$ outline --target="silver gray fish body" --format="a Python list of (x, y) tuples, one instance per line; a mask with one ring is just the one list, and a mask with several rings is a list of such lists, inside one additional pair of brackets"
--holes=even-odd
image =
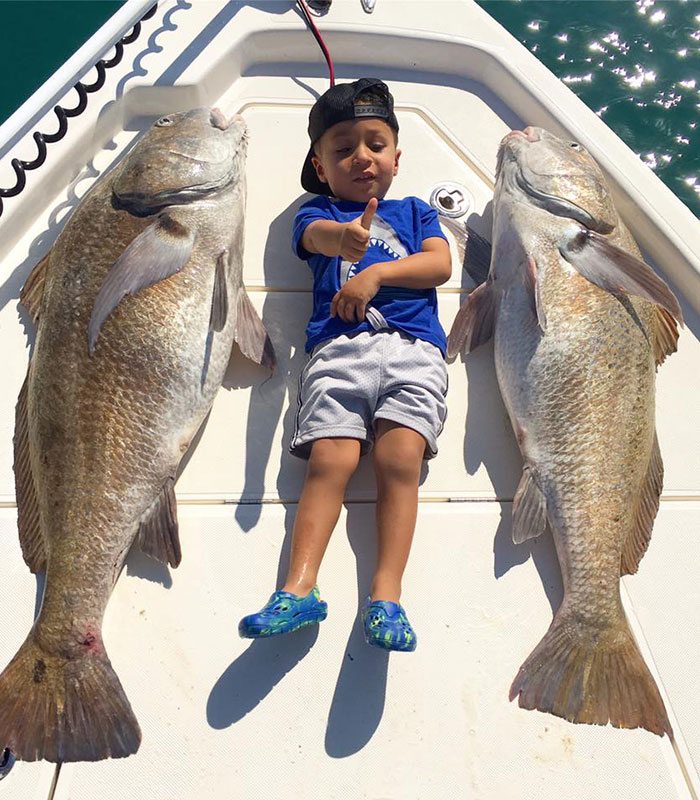
[(634, 571), (647, 547), (659, 502), (663, 469), (655, 433), (654, 392), (656, 365), (675, 348), (680, 307), (667, 286), (645, 265), (631, 235), (620, 221), (600, 169), (580, 145), (559, 139), (541, 129), (530, 128), (507, 135), (501, 146), (494, 202), (493, 249), (489, 277), (467, 300), (450, 334), (450, 352), (477, 345), (494, 334), (497, 378), (525, 464), (513, 506), (513, 540), (519, 544), (551, 527), (563, 576), (564, 598), (545, 637), (521, 668), (510, 691), (523, 707), (541, 709), (573, 721), (646, 728), (659, 734), (672, 732), (659, 692), (632, 636), (620, 599), (619, 574)]
[(26, 283), (21, 299), (38, 322), (36, 344), (17, 408), (15, 458), (20, 541), (31, 571), (46, 571), (46, 586), (40, 613), (25, 643), (0, 678), (0, 741), (22, 759), (60, 761), (92, 760), (129, 755), (139, 747), (139, 727), (103, 647), (101, 625), (105, 607), (131, 545), (137, 539), (146, 553), (175, 567), (181, 559), (173, 484), (179, 463), (208, 412), (223, 379), (235, 337), (254, 360), (272, 365), (269, 343), (242, 285), (246, 128), (240, 117), (229, 124), (217, 110), (200, 109), (159, 119), (120, 165), (96, 183), (72, 216), (51, 251)]

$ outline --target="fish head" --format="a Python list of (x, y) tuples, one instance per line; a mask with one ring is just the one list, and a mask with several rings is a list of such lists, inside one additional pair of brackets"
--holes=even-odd
[(518, 199), (544, 209), (555, 215), (573, 219), (590, 229), (603, 234), (611, 233), (619, 223), (618, 215), (601, 169), (585, 148), (577, 142), (560, 138), (541, 128), (528, 127), (521, 131), (511, 131), (502, 141), (498, 152), (496, 193), (503, 192), (517, 195)]
[(198, 108), (190, 111), (165, 115), (155, 122), (115, 172), (112, 186), (114, 206), (139, 216), (156, 213), (166, 206), (190, 203), (204, 198), (229, 186), (242, 179), (247, 145), (247, 129), (243, 118), (238, 114), (230, 120), (217, 108)]

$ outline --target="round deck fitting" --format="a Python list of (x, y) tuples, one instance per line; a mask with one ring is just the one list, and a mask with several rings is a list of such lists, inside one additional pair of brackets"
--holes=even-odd
[(454, 218), (460, 217), (467, 213), (473, 204), (473, 199), (469, 191), (462, 185), (454, 182), (444, 181), (434, 187), (430, 194), (430, 205), (434, 207), (440, 213), (446, 216)]

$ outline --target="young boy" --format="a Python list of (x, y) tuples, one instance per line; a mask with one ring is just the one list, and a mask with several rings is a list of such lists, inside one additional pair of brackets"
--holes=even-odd
[(312, 107), (309, 120), (310, 149), (300, 177), (303, 188), (320, 196), (302, 205), (294, 221), (293, 246), (298, 255), (308, 262), (314, 276), (314, 309), (307, 328), (306, 349), (311, 355), (301, 377), (296, 428), (289, 450), (309, 462), (294, 527), (289, 568), (283, 589), (274, 593), (263, 610), (240, 620), (239, 635), (254, 638), (286, 633), (326, 619), (328, 605), (321, 600), (316, 582), (320, 564), (341, 509), (347, 484), (362, 455), (372, 449), (378, 491), (376, 511), (378, 558), (370, 593), (362, 611), (366, 642), (386, 650), (413, 651), (417, 638), (400, 603), (401, 585), (416, 521), (421, 460), (433, 457), (446, 414), (445, 334), (438, 320), (436, 288), (451, 276), (451, 255), (434, 210), (419, 199), (383, 200), (399, 168), (398, 129), (391, 93), (382, 81), (365, 78), (330, 88)]

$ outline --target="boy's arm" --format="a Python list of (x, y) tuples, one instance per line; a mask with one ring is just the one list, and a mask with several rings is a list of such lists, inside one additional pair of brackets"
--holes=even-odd
[(301, 239), (301, 246), (310, 253), (318, 253), (331, 257), (340, 256), (345, 260), (353, 262), (361, 260), (367, 249), (369, 242), (369, 233), (371, 222), (378, 205), (376, 198), (372, 198), (368, 203), (362, 215), (347, 223), (340, 223), (334, 220), (320, 219), (315, 220), (306, 227)]
[(376, 294), (382, 286), (390, 286), (415, 289), (428, 289), (437, 287), (447, 281), (451, 275), (452, 268), (450, 251), (447, 243), (442, 237), (429, 237), (422, 242), (422, 252), (392, 261), (373, 264), (346, 282), (334, 297), (331, 304), (331, 316), (337, 315), (346, 322), (360, 321), (364, 319), (366, 306)]

